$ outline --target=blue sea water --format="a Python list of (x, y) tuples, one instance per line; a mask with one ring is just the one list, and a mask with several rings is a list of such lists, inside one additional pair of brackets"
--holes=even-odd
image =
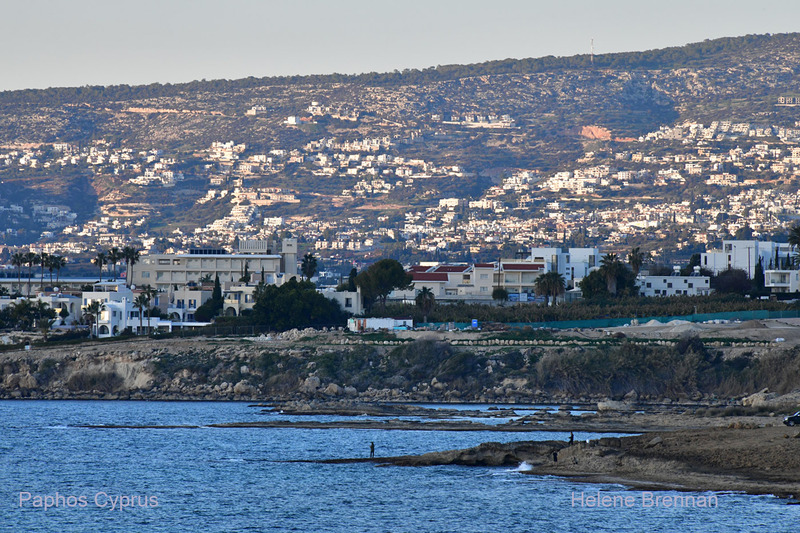
[[(262, 414), (260, 409), (234, 402), (0, 401), (0, 530), (18, 532), (258, 531), (393, 532), (662, 531), (791, 531), (800, 523), (800, 507), (774, 497), (723, 493), (688, 493), (717, 503), (710, 507), (654, 505), (648, 494), (618, 485), (587, 485), (553, 477), (524, 475), (514, 468), (479, 468), (452, 466), (412, 468), (363, 464), (324, 464), (288, 461), (367, 456), (370, 442), (375, 442), (377, 455), (399, 455), (467, 447), (490, 441), (566, 439), (565, 432), (512, 433), (327, 429), (198, 428), (192, 429), (95, 429), (75, 427), (81, 425), (204, 425), (222, 422), (258, 421), (281, 414)], [(616, 507), (580, 507), (580, 501), (598, 493), (619, 503)], [(687, 493), (661, 492), (652, 496), (683, 497)], [(597, 436), (589, 433), (576, 433), (578, 440)], [(619, 504), (628, 496), (632, 505)]]

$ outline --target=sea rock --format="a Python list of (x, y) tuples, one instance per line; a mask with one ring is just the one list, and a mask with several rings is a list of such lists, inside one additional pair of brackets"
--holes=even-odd
[(348, 386), (344, 388), (344, 394), (350, 397), (354, 397), (358, 395), (358, 392), (356, 388), (351, 386)]
[(597, 403), (597, 411), (626, 411), (631, 409), (630, 405), (624, 402), (617, 401), (611, 400), (603, 401)]
[(243, 380), (236, 383), (233, 389), (234, 394), (242, 395), (246, 395), (253, 394), (255, 391), (254, 387), (246, 380)]
[(338, 396), (342, 394), (343, 390), (339, 385), (334, 383), (329, 383), (322, 392), (325, 394), (331, 396)]
[(319, 378), (315, 376), (310, 376), (306, 378), (300, 386), (300, 391), (308, 393), (316, 392), (321, 386), (321, 382)]

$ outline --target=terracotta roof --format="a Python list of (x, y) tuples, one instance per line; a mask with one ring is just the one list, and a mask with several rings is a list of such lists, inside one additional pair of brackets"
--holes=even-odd
[(448, 282), (448, 277), (446, 273), (413, 272), (413, 281), (420, 281), (443, 282)]
[(475, 265), (474, 263), (474, 268), (494, 268), (496, 265), (493, 263), (476, 263)]
[(426, 272), (430, 267), (419, 265), (414, 265), (410, 267), (409, 272)]

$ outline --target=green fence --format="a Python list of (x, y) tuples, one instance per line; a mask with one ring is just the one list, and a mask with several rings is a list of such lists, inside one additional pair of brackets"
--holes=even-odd
[[(513, 329), (520, 329), (524, 327), (560, 329), (583, 328), (604, 328), (630, 325), (633, 320), (637, 320), (641, 326), (653, 320), (663, 323), (667, 323), (674, 320), (681, 320), (689, 322), (730, 321), (737, 321), (786, 318), (800, 318), (800, 311), (796, 310), (775, 311), (757, 310), (746, 311), (694, 314), (689, 315), (652, 317), (607, 318), (587, 320), (558, 321), (520, 323), (505, 323)], [(467, 329), (471, 328), (471, 323), (431, 323), (419, 325), (437, 329), (443, 326), (449, 329)]]

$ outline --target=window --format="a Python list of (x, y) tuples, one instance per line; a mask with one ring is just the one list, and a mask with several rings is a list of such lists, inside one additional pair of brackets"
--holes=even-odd
[(345, 298), (345, 308), (352, 308), (352, 298)]
[(480, 279), (483, 280), (489, 279), (488, 278), (488, 274), (486, 273), (481, 273), (480, 275)]
[(150, 278), (150, 272), (146, 271), (141, 272), (142, 278)]
[(688, 288), (693, 288), (693, 283), (689, 283), (688, 286)]
[(651, 282), (647, 282), (646, 284), (646, 288), (650, 288), (652, 287), (652, 283)]
[(188, 307), (191, 308), (196, 308), (197, 306), (197, 300), (195, 299), (189, 299), (188, 302)]
[(672, 283), (668, 283), (667, 286), (667, 288), (672, 288), (673, 286), (673, 284)]
[(159, 265), (168, 265), (170, 264), (170, 260), (168, 259), (159, 259), (158, 262)]
[(480, 288), (480, 292), (488, 292), (488, 287), (483, 286), (481, 287)]

